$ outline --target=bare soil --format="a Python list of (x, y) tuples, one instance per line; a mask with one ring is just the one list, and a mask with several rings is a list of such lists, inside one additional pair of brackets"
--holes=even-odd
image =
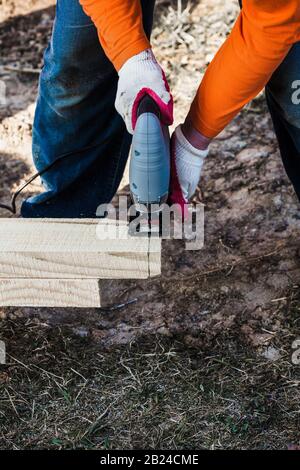
[[(0, 368), (0, 448), (235, 448), (286, 448), (300, 443), (299, 403), (300, 367), (292, 362), (292, 342), (299, 337), (300, 281), (299, 204), (284, 172), (267, 108), (262, 94), (214, 142), (195, 201), (204, 202), (206, 215), (205, 248), (198, 252), (185, 251), (184, 241), (167, 241), (163, 243), (163, 276), (144, 282), (119, 281), (109, 285), (112, 306), (128, 301), (136, 300), (121, 310), (101, 310), (0, 308), (0, 338), (7, 342), (8, 364)], [(0, 200), (8, 202), (11, 193), (33, 172), (30, 151), (32, 123), (39, 70), (42, 65), (42, 53), (49, 38), (54, 12), (52, 0), (6, 0), (0, 15), (0, 79), (6, 83), (8, 103), (0, 108)], [(176, 105), (176, 122), (183, 119), (205, 68), (228, 33), (238, 13), (237, 1), (200, 0), (178, 12), (176, 1), (159, 1), (153, 38), (155, 51), (169, 74)], [(37, 182), (24, 196), (41, 190)], [(127, 190), (126, 174), (120, 190)]]

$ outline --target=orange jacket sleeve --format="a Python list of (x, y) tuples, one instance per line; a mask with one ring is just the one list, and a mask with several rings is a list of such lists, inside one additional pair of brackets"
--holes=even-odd
[(92, 20), (96, 26), (101, 44), (107, 56), (111, 61), (118, 71), (126, 61), (133, 56), (151, 47), (143, 29), (142, 14), (140, 0), (79, 0), (85, 12)]
[(204, 135), (212, 138), (222, 131), (225, 127), (245, 105), (259, 93), (267, 83), (275, 70), (287, 55), (292, 45), (300, 39), (300, 0), (243, 0), (243, 9), (230, 35), (215, 57), (207, 70), (191, 108), (189, 116), (195, 128)]

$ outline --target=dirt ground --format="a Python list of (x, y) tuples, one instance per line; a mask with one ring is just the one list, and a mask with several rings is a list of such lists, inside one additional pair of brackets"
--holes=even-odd
[[(166, 240), (163, 244), (163, 274), (160, 278), (138, 282), (115, 282), (111, 287), (112, 305), (132, 300), (136, 301), (120, 310), (97, 310), (8, 308), (0, 310), (0, 338), (7, 343), (8, 363), (0, 368), (0, 449), (73, 448), (123, 449), (140, 448), (183, 449), (283, 449), (300, 443), (300, 366), (292, 362), (292, 344), (300, 335), (300, 247), (299, 240), (300, 218), (299, 204), (285, 175), (263, 95), (261, 95), (231, 124), (213, 144), (195, 200), (205, 203), (206, 224), (204, 250), (197, 252), (186, 251), (183, 242)], [(54, 13), (53, 0), (2, 0), (0, 19), (0, 79), (6, 83), (7, 101), (0, 109), (0, 200), (8, 202), (11, 193), (33, 172), (30, 153), (32, 123), (39, 70), (42, 65), (42, 53), (48, 41)], [(238, 13), (236, 0), (196, 0), (177, 9), (177, 1), (163, 1), (158, 4), (153, 40), (155, 51), (168, 73), (175, 99), (177, 123), (183, 119), (205, 68), (228, 33)], [(41, 189), (37, 183), (25, 192), (25, 197)], [(126, 174), (121, 189), (127, 188)]]

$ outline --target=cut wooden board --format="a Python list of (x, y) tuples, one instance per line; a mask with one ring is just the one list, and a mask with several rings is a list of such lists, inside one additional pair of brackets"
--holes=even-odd
[(101, 306), (99, 281), (91, 279), (64, 280), (62, 279), (57, 280), (53, 279), (0, 279), (0, 306), (31, 307), (72, 307), (95, 308)]
[(0, 252), (0, 278), (18, 278), (67, 279), (144, 279), (159, 274), (159, 265), (158, 254), (154, 253), (150, 255), (147, 251), (134, 253), (132, 252), (91, 253), (69, 252), (65, 253), (55, 252), (51, 253), (33, 252)]
[(117, 222), (107, 219), (0, 219), (0, 252), (37, 252), (48, 253), (52, 252), (69, 253), (124, 253), (146, 253), (150, 250), (160, 252), (160, 240), (152, 238), (150, 247), (148, 238), (144, 236), (130, 236), (128, 232), (128, 225), (124, 222)]
[(0, 306), (65, 307), (97, 307), (101, 305), (99, 283), (101, 279), (144, 279), (161, 274), (161, 240), (156, 238), (138, 237), (129, 236), (127, 224), (104, 220), (70, 219), (66, 220), (56, 219), (0, 219)]
[[(34, 219), (0, 219), (0, 278), (82, 279), (143, 279), (160, 274), (161, 270), (160, 255), (161, 243), (160, 239), (149, 239), (145, 237), (129, 237), (127, 224), (119, 224), (109, 221), (86, 220)], [(119, 238), (115, 236), (117, 229)]]

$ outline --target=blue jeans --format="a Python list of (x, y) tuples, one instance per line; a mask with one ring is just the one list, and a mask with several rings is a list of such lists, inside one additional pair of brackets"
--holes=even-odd
[[(123, 121), (115, 110), (114, 103), (116, 94), (118, 77), (116, 72), (100, 45), (96, 29), (89, 17), (85, 15), (78, 0), (57, 0), (56, 16), (51, 40), (44, 57), (44, 66), (40, 78), (38, 98), (33, 129), (33, 159), (38, 172), (55, 161), (63, 154), (68, 154), (41, 177), (45, 191), (39, 195), (24, 201), (21, 210), (22, 217), (34, 217), (81, 218), (96, 217), (96, 210), (99, 204), (110, 202), (118, 188), (127, 162), (132, 137), (127, 132)], [(142, 0), (144, 28), (149, 37), (151, 33), (155, 0)]]
[[(128, 157), (131, 139), (126, 131), (124, 123), (115, 110), (114, 105), (117, 86), (117, 74), (100, 46), (96, 29), (91, 21), (84, 13), (78, 0), (58, 0), (56, 16), (51, 41), (45, 53), (44, 67), (40, 79), (39, 93), (33, 131), (33, 157), (37, 170), (41, 170), (55, 161), (62, 154), (69, 154), (42, 177), (45, 192), (24, 202), (21, 211), (23, 217), (46, 217), (82, 218), (95, 217), (98, 205), (110, 202), (120, 183)], [(267, 99), (286, 170), (300, 200), (300, 105), (294, 104), (292, 98), (294, 91), (292, 85), (295, 80), (300, 80), (300, 43), (294, 46), (285, 60), (274, 74), (266, 88)], [(152, 28), (153, 12), (155, 0), (142, 0), (144, 27), (149, 37)]]
[(266, 95), (269, 108), (273, 121), (275, 130), (279, 144), (282, 158), (286, 171), (293, 185), (299, 200), (300, 200), (300, 43), (296, 43), (293, 47), (287, 57), (275, 72), (266, 88)]

